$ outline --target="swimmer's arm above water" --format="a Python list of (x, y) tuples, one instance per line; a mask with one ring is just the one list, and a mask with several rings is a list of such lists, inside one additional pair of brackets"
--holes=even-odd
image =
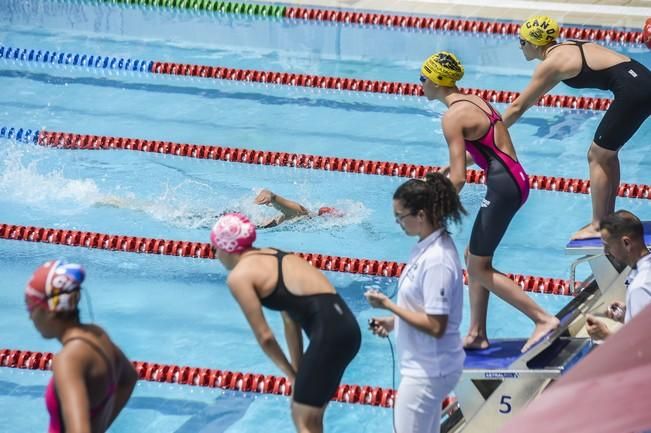
[(303, 342), (302, 331), (300, 327), (285, 311), (281, 313), (283, 319), (285, 336), (290, 356), (292, 366), (297, 372), (303, 355)]
[(285, 355), (272, 332), (264, 316), (261, 304), (252, 282), (252, 278), (246, 274), (247, 271), (239, 272), (235, 270), (230, 273), (227, 282), (229, 287), (234, 297), (238, 303), (248, 322), (260, 346), (265, 353), (288, 378), (293, 383), (296, 374), (295, 370)]
[(263, 189), (255, 199), (255, 203), (259, 205), (270, 205), (281, 212), (287, 219), (289, 219), (308, 214), (308, 210), (298, 203), (278, 195), (267, 189)]
[(448, 177), (459, 193), (464, 186), (466, 181), (466, 168), (468, 160), (462, 126), (456, 114), (449, 114), (449, 112), (444, 115), (442, 122), (443, 133), (448, 145), (449, 151), (449, 173)]
[(503, 122), (507, 128), (514, 124), (530, 107), (536, 104), (541, 97), (559, 83), (562, 79), (570, 77), (563, 77), (559, 72), (560, 68), (556, 61), (548, 58), (537, 66), (529, 84), (515, 100), (506, 109), (503, 116)]

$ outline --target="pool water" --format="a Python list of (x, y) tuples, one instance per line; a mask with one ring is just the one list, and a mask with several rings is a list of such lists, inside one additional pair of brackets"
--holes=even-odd
[[(258, 233), (258, 244), (296, 251), (405, 262), (415, 239), (406, 237), (394, 221), (390, 199), (402, 178), (239, 164), (136, 152), (60, 150), (0, 139), (0, 222), (149, 237), (206, 242), (213, 217), (226, 210), (241, 210), (259, 222), (274, 215), (273, 210), (253, 205), (256, 192), (265, 187), (313, 209), (330, 204), (345, 211), (345, 217), (297, 221)], [(52, 130), (434, 165), (446, 164), (447, 148), (440, 131), (441, 105), (420, 98), (380, 95), (98, 70), (90, 68), (0, 60), (0, 126)], [(421, 59), (440, 48), (456, 51), (467, 67), (462, 86), (516, 91), (525, 86), (534, 65), (524, 62), (515, 39), (443, 32), (433, 33), (313, 23), (60, 1), (11, 1), (0, 13), (0, 45), (22, 48), (351, 77), (416, 82)], [(84, 263), (89, 274), (84, 288), (91, 299), (94, 318), (134, 360), (280, 375), (263, 354), (226, 287), (224, 269), (213, 260), (153, 256), (0, 240), (0, 271), (5, 289), (0, 292), (0, 347), (57, 352), (58, 343), (40, 338), (24, 311), (22, 289), (33, 269), (48, 258), (61, 257)], [(111, 432), (227, 432), (293, 431), (286, 398), (232, 393), (191, 387), (141, 383)], [(567, 278), (571, 258), (562, 254), (569, 233), (586, 223), (590, 213), (590, 196), (535, 190), (516, 217), (495, 258), (496, 266), (505, 272)], [(511, 131), (520, 160), (530, 174), (588, 178), (585, 154), (603, 112), (533, 108)], [(47, 420), (41, 397), (50, 373), (0, 369), (0, 408), (0, 431), (13, 432), (44, 430)], [(392, 387), (392, 363), (388, 343), (364, 332), (362, 349), (343, 377), (345, 383)], [(390, 431), (391, 410), (334, 403), (325, 416), (328, 431)], [(363, 327), (374, 313), (361, 295), (369, 287), (393, 293), (396, 279), (327, 272)], [(622, 151), (622, 182), (645, 183), (651, 160), (647, 147), (651, 137), (648, 121)], [(527, 318), (493, 297), (488, 316), (491, 337), (526, 337), (533, 329)], [(461, 194), (469, 214), (460, 226), (450, 228), (462, 253), (486, 188), (469, 183)], [(557, 312), (569, 301), (569, 297), (530, 294), (550, 312)], [(617, 204), (645, 218), (651, 217), (651, 209), (645, 200), (619, 199)], [(651, 55), (637, 46), (620, 46), (622, 51), (650, 66)], [(280, 317), (270, 312), (266, 318), (280, 337)], [(560, 86), (553, 93), (572, 94), (573, 90)], [(462, 333), (470, 318), (466, 304)], [(81, 317), (91, 319), (85, 302)]]

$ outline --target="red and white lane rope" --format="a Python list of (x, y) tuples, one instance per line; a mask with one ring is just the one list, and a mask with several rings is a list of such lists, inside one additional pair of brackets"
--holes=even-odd
[[(209, 243), (159, 239), (72, 230), (5, 224), (0, 224), (0, 239), (47, 243), (78, 247), (94, 248), (113, 251), (165, 255), (209, 259), (215, 259)], [(406, 264), (400, 262), (338, 256), (295, 252), (319, 270), (398, 278)], [(572, 295), (568, 280), (508, 273), (507, 276), (516, 282), (524, 291), (558, 295)], [(464, 269), (464, 283), (467, 284), (467, 274)]]
[[(190, 76), (237, 81), (276, 84), (280, 85), (376, 93), (391, 94), (409, 96), (424, 96), (422, 86), (418, 83), (393, 82), (329, 76), (232, 68), (213, 66), (155, 61), (151, 66), (150, 72), (160, 74)], [(592, 110), (607, 111), (613, 99), (605, 98), (583, 97), (546, 94), (539, 99), (536, 105), (546, 107)], [(498, 103), (510, 103), (519, 96), (519, 92), (486, 89), (460, 88), (463, 93), (477, 95), (488, 101)]]
[[(36, 141), (39, 145), (75, 149), (95, 150), (118, 149), (167, 154), (186, 157), (261, 165), (268, 165), (376, 175), (421, 178), (430, 172), (439, 171), (440, 167), (384, 161), (361, 160), (352, 158), (341, 158), (316, 155), (203, 145), (188, 144), (132, 138), (69, 133), (43, 130), (39, 132)], [(590, 194), (590, 180), (540, 175), (529, 175), (530, 189), (586, 194)], [(651, 199), (651, 186), (643, 184), (621, 183), (616, 194), (620, 197), (643, 199)], [(466, 182), (476, 184), (485, 184), (484, 170), (467, 169), (466, 174)]]
[[(137, 361), (132, 361), (140, 380), (164, 383), (214, 388), (220, 388), (225, 390), (289, 396), (291, 392), (291, 384), (285, 377), (239, 372), (234, 371)], [(336, 402), (376, 406), (388, 408), (392, 407), (397, 392), (393, 389), (377, 387), (342, 384), (338, 388), (331, 400)], [(0, 367), (36, 370), (50, 370), (54, 354), (47, 352), (36, 352), (25, 350), (0, 349)], [(454, 401), (452, 397), (447, 397), (443, 403), (443, 409)]]
[[(406, 96), (423, 96), (422, 86), (417, 83), (394, 82), (282, 72), (233, 68), (214, 66), (113, 57), (89, 54), (31, 49), (0, 45), (0, 59), (12, 61), (54, 65), (70, 65), (101, 70), (143, 72), (157, 74), (190, 76), (213, 79), (263, 83), (292, 86), (401, 95)], [(537, 105), (547, 107), (593, 110), (607, 110), (613, 100), (607, 98), (579, 97), (547, 94), (538, 99)], [(509, 103), (519, 96), (518, 92), (484, 89), (462, 88), (461, 92), (477, 95), (491, 102)]]
[[(410, 28), (426, 30), (442, 30), (504, 35), (515, 35), (519, 33), (520, 25), (516, 23), (447, 18), (423, 17), (415, 16), (360, 12), (345, 10), (332, 10), (316, 8), (287, 7), (284, 12), (284, 17), (325, 22), (340, 22), (364, 25), (373, 25), (396, 28)], [(560, 30), (560, 38), (600, 41), (609, 41), (627, 43), (643, 43), (643, 35), (641, 31), (616, 30), (601, 28), (594, 28), (562, 26)]]

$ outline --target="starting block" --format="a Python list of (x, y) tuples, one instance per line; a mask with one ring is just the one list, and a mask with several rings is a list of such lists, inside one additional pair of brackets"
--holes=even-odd
[[(449, 433), (486, 433), (497, 432), (513, 413), (517, 412), (535, 398), (553, 381), (564, 373), (590, 351), (592, 345), (585, 332), (585, 314), (590, 313), (602, 313), (611, 302), (625, 299), (625, 282), (631, 268), (623, 266), (604, 254), (602, 241), (598, 238), (570, 241), (565, 248), (566, 254), (582, 256), (572, 263), (570, 271), (570, 288), (575, 296), (556, 316), (560, 321), (560, 326), (545, 336), (525, 353), (519, 352), (526, 340), (492, 340), (489, 349), (467, 351), (463, 374), (455, 390), (457, 401), (446, 411), (440, 432)], [(591, 275), (577, 286), (575, 277), (577, 265), (588, 263), (592, 271)], [(644, 222), (645, 242), (651, 248), (651, 221)]]

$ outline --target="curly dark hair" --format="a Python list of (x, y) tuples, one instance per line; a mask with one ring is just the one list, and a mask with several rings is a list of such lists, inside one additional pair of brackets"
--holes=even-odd
[(447, 177), (440, 173), (436, 172), (427, 174), (423, 180), (413, 179), (409, 180), (398, 187), (393, 196), (393, 200), (400, 200), (405, 208), (409, 209), (413, 215), (422, 209), (429, 221), (436, 227), (442, 227), (447, 230), (449, 222), (460, 223), (462, 216), (468, 214), (461, 203), (460, 199), (455, 187)]

